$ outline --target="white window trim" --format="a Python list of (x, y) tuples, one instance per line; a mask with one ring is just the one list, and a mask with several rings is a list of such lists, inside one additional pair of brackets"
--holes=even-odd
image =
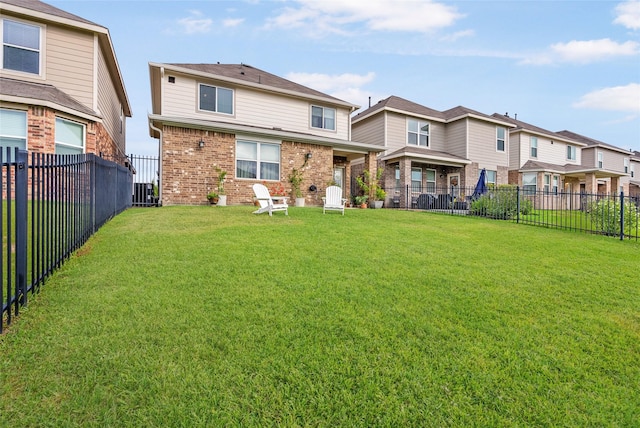
[[(538, 141), (537, 137), (534, 136), (530, 136), (530, 158), (538, 159)], [(535, 156), (533, 153), (534, 149), (535, 151)]]
[[(331, 107), (327, 107), (319, 105), (311, 105), (309, 111), (309, 124), (312, 129), (316, 129), (333, 132), (337, 132), (337, 128), (338, 112), (336, 108)], [(317, 108), (322, 109), (322, 127), (317, 127), (313, 125), (313, 107)], [(334, 128), (329, 128), (325, 127), (325, 110), (333, 110), (334, 114)]]
[(624, 158), (624, 171), (625, 173), (629, 173), (629, 158)]
[[(576, 146), (571, 145), (567, 145), (567, 157), (566, 155), (567, 160), (572, 161), (577, 161), (577, 150)], [(572, 153), (573, 157), (569, 156), (569, 150), (571, 150), (571, 155)]]
[(597, 154), (597, 166), (599, 169), (603, 169), (604, 167), (604, 155), (602, 151), (598, 151)]
[[(424, 189), (423, 188), (423, 171), (421, 167), (411, 167), (410, 184), (410, 189), (412, 193), (422, 193)], [(414, 185), (413, 187), (414, 182), (413, 177), (413, 172), (420, 172), (420, 177), (419, 186), (420, 190), (414, 190)]]
[[(488, 169), (486, 170), (487, 174), (485, 174), (485, 184), (490, 184), (497, 185), (497, 179), (498, 173), (497, 175), (497, 170), (488, 170)], [(489, 181), (489, 172), (491, 172), (495, 173), (495, 181)]]
[[(86, 124), (80, 122), (57, 116), (55, 119), (56, 121), (59, 120), (72, 123), (78, 125), (82, 126), (82, 154), (86, 153)], [(57, 146), (67, 147), (75, 149), (78, 149), (78, 146), (69, 144), (62, 142), (57, 141), (55, 138), (55, 131), (54, 133), (54, 154)]]
[[(0, 137), (15, 139), (24, 139), (25, 143), (25, 150), (28, 150), (29, 145), (28, 132), (28, 112), (24, 110), (14, 109), (0, 108), (0, 110), (11, 111), (17, 112), (24, 113), (25, 117), (25, 121), (24, 136), (18, 135), (4, 134), (0, 133)], [(4, 159), (6, 152), (6, 148), (3, 147), (2, 155)]]
[[(429, 193), (434, 194), (437, 192), (437, 170), (430, 168), (425, 168), (424, 172), (425, 188), (425, 193)], [(432, 171), (434, 176), (434, 181), (428, 181), (428, 178), (427, 171)], [(433, 192), (429, 191), (429, 183), (433, 183)]]
[[(259, 165), (261, 161), (260, 158), (260, 148), (262, 144), (277, 145), (279, 146), (280, 158), (278, 161), (279, 169), (279, 175), (282, 176), (282, 144), (278, 141), (273, 141), (251, 138), (253, 137), (241, 137), (238, 135), (235, 142), (235, 149), (234, 147), (235, 155), (234, 168), (237, 168), (237, 164), (238, 160), (245, 160), (257, 162), (256, 169), (256, 178), (234, 177), (239, 180), (243, 180), (256, 181), (256, 180), (268, 182), (278, 182), (282, 180), (278, 176), (278, 180), (261, 178), (259, 175), (260, 170)], [(238, 157), (237, 152), (237, 144), (240, 142), (253, 143), (257, 144), (257, 159), (243, 159)]]
[[(411, 118), (407, 118), (406, 125), (406, 146), (412, 146), (419, 147), (430, 148), (430, 138), (431, 124), (429, 121)], [(413, 121), (418, 122), (418, 131), (417, 133), (409, 129), (409, 124)], [(417, 144), (411, 144), (409, 141), (409, 133), (417, 134)], [(426, 135), (427, 139), (427, 145), (425, 146), (420, 145), (420, 135)], [(421, 130), (424, 125), (428, 125), (429, 132), (425, 133), (421, 131)]]
[[(218, 114), (228, 116), (235, 116), (235, 92), (233, 89), (222, 86), (210, 84), (202, 83), (198, 83), (197, 88), (197, 111), (200, 112), (210, 114)], [(211, 88), (215, 88), (216, 92), (216, 102), (215, 111), (211, 110), (203, 109), (202, 110), (200, 101), (201, 95), (201, 87), (204, 86)], [(232, 95), (232, 102), (231, 100), (232, 111), (231, 113), (221, 112), (218, 109), (218, 99), (219, 101), (218, 89), (222, 89), (229, 90)]]
[[(8, 74), (14, 74), (20, 76), (38, 76), (44, 79), (45, 48), (45, 43), (44, 45), (46, 25), (41, 24), (12, 17), (10, 18), (0, 18), (0, 70)], [(39, 28), (39, 47), (38, 51), (39, 55), (39, 69), (37, 75), (36, 73), (26, 72), (18, 70), (4, 68), (4, 21), (10, 21)], [(31, 51), (33, 49), (24, 48)]]
[[(496, 152), (503, 153), (507, 152), (506, 151), (507, 141), (507, 129), (504, 127), (497, 126), (495, 135), (496, 137), (496, 142), (495, 146)], [(504, 130), (504, 138), (499, 138), (499, 131), (500, 129)], [(498, 147), (498, 143), (502, 140), (503, 142), (503, 148), (501, 151)]]

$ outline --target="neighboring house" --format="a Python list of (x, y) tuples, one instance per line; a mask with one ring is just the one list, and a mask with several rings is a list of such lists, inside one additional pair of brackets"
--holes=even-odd
[(0, 38), (2, 45), (0, 56), (0, 146), (21, 148), (36, 152), (66, 154), (94, 153), (120, 157), (125, 155), (126, 137), (126, 118), (131, 116), (131, 109), (108, 29), (37, 0), (0, 0)]
[(628, 180), (629, 186), (628, 194), (633, 197), (637, 198), (637, 199), (640, 204), (640, 151), (634, 151), (631, 157), (630, 168), (630, 175)]
[[(516, 126), (510, 130), (510, 151), (509, 182), (520, 186), (526, 191), (534, 192), (541, 191), (550, 195), (556, 195), (563, 192), (606, 193), (617, 190), (620, 185), (620, 178), (628, 175), (624, 170), (624, 158), (630, 156), (629, 152), (568, 131), (553, 132), (507, 116), (495, 113), (493, 117), (502, 118)], [(598, 157), (602, 162), (598, 163)]]
[[(501, 118), (497, 118), (460, 106), (444, 111), (438, 111), (396, 96), (391, 96), (366, 109), (352, 118), (352, 133), (355, 140), (379, 146), (385, 151), (379, 158), (379, 166), (384, 168), (384, 186), (388, 196), (387, 203), (394, 202), (405, 207), (410, 195), (414, 205), (419, 194), (447, 193), (454, 196), (475, 187), (481, 170), (486, 169), (488, 183), (493, 184), (506, 184), (508, 180), (509, 152), (509, 129), (512, 125)], [(360, 171), (354, 165), (354, 175)]]
[(334, 181), (344, 188), (349, 181), (350, 161), (364, 156), (373, 168), (379, 147), (351, 141), (350, 115), (357, 106), (245, 64), (171, 64), (149, 63), (153, 112), (148, 116), (151, 136), (160, 140), (160, 201), (163, 205), (184, 204), (205, 204), (207, 194), (217, 189), (217, 167), (227, 171), (225, 186), (228, 204), (253, 203), (252, 184), (265, 181), (268, 186), (280, 183), (290, 192), (289, 176), (294, 168), (303, 172), (302, 190), (308, 204), (321, 204), (325, 188)]

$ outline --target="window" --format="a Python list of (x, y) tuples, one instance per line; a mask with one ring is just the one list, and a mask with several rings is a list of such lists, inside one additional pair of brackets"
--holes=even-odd
[(624, 160), (624, 171), (625, 173), (629, 173), (629, 160), (630, 159), (626, 158)]
[(551, 175), (549, 174), (544, 174), (544, 179), (543, 188), (544, 194), (548, 194), (550, 193), (551, 183)]
[(533, 158), (537, 158), (538, 142), (537, 137), (530, 136), (530, 157)]
[(312, 106), (311, 111), (311, 127), (316, 128), (331, 130), (336, 130), (336, 110), (332, 108), (328, 108), (316, 106)]
[[(13, 148), (18, 148), (22, 150), (27, 150), (27, 113), (23, 111), (4, 109), (0, 109), (0, 146), (3, 148), (2, 153), (3, 160), (8, 161), (12, 161), (14, 152)], [(6, 156), (6, 147), (11, 147), (12, 149), (8, 159)]]
[(421, 193), (422, 191), (422, 172), (421, 168), (412, 168), (411, 171), (411, 190), (412, 192)]
[(238, 140), (236, 147), (236, 177), (241, 178), (264, 180), (280, 180), (280, 146), (276, 144), (262, 143)]
[(560, 178), (558, 175), (554, 175), (553, 178), (552, 186), (551, 190), (554, 195), (556, 195), (558, 194)]
[(603, 168), (603, 152), (598, 152), (597, 154), (598, 164), (598, 168), (601, 169)]
[(567, 148), (567, 159), (569, 160), (573, 160), (575, 161), (577, 157), (576, 154), (576, 147), (574, 146), (568, 145)]
[(524, 194), (535, 194), (537, 189), (537, 174), (535, 173), (527, 173), (523, 174), (523, 188)]
[(630, 172), (632, 179), (635, 175), (635, 165), (633, 164), (631, 164), (630, 171)]
[(72, 155), (81, 154), (84, 152), (84, 125), (64, 119), (56, 118), (55, 133), (55, 154), (68, 154)]
[(229, 89), (201, 84), (199, 86), (199, 109), (201, 110), (222, 113), (229, 114), (233, 114), (233, 91)]
[(425, 169), (426, 181), (426, 192), (429, 193), (435, 194), (436, 192), (436, 171), (431, 169), (427, 169), (426, 171)]
[(9, 20), (6, 19), (2, 21), (2, 68), (23, 72), (36, 74), (40, 74), (40, 27)]
[(396, 190), (399, 190), (401, 187), (401, 182), (400, 169), (399, 165), (397, 165), (395, 171), (395, 186)]
[(497, 181), (497, 171), (490, 170), (486, 170), (486, 174), (485, 176), (486, 180), (486, 184), (489, 184), (496, 185)]
[(503, 127), (497, 127), (496, 130), (496, 150), (499, 151), (504, 152), (505, 150), (506, 129)]
[(425, 147), (429, 147), (429, 122), (421, 121), (413, 119), (408, 119), (407, 124), (408, 129), (407, 144), (421, 146)]

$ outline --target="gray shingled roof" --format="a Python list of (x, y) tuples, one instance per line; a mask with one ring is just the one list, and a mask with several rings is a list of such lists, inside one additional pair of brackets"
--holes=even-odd
[(48, 102), (62, 106), (90, 116), (99, 117), (96, 112), (82, 104), (70, 96), (53, 86), (48, 84), (35, 83), (0, 77), (0, 99), (3, 96), (11, 96)]
[(599, 146), (609, 148), (615, 150), (619, 150), (630, 152), (630, 151), (613, 145), (596, 140), (573, 132), (566, 130), (564, 130), (557, 133), (573, 140), (579, 141), (583, 143), (587, 144), (587, 146)]
[(313, 89), (267, 72), (246, 64), (196, 64), (170, 63), (167, 65), (183, 68), (213, 75), (231, 78), (284, 90), (297, 92), (302, 94), (311, 95), (350, 104), (350, 103)]
[(420, 147), (410, 146), (406, 146), (386, 155), (382, 158), (389, 159), (401, 156), (405, 156), (418, 155), (427, 157), (431, 157), (435, 159), (447, 158), (453, 161), (458, 161), (461, 163), (469, 163), (469, 160), (463, 157), (455, 155), (446, 152), (436, 151), (431, 149)]
[(569, 140), (578, 143), (582, 142), (555, 132), (547, 130), (516, 119), (510, 117), (502, 114), (494, 113), (492, 117), (503, 120), (516, 126), (515, 131), (521, 130), (525, 130), (539, 134), (545, 135), (557, 138), (563, 140)]
[(70, 13), (38, 0), (1, 0), (0, 4), (8, 4), (47, 14), (88, 24), (100, 26), (100, 25), (73, 14)]
[(397, 96), (391, 96), (380, 101), (376, 104), (361, 112), (354, 116), (354, 121), (360, 117), (366, 116), (378, 110), (385, 108), (389, 108), (408, 112), (424, 116), (432, 117), (444, 120), (446, 120), (446, 116), (441, 112), (421, 105)]

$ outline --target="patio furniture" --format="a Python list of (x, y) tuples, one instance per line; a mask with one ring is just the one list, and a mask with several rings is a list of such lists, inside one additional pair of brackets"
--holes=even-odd
[(323, 203), (323, 215), (328, 210), (341, 211), (342, 215), (344, 215), (345, 204), (348, 199), (342, 198), (342, 188), (338, 186), (329, 186), (326, 190), (326, 196), (322, 197)]
[[(270, 217), (274, 211), (284, 211), (286, 216), (288, 213), (287, 197), (283, 196), (271, 196), (267, 187), (257, 182), (253, 187), (256, 199), (260, 205), (259, 209), (253, 212), (255, 214), (260, 214), (268, 211)], [(277, 203), (273, 201), (283, 201)]]

